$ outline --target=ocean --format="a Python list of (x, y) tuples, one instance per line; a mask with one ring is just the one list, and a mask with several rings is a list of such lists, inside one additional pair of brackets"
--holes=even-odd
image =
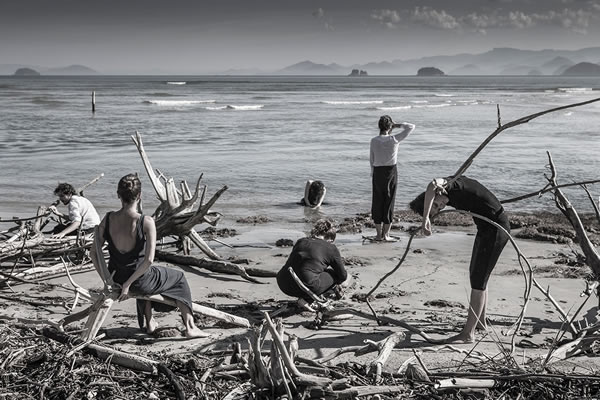
[[(451, 175), (498, 125), (497, 104), (503, 123), (543, 110), (600, 97), (599, 78), (510, 76), (452, 77), (376, 76), (358, 77), (267, 76), (132, 76), (18, 77), (0, 76), (0, 186), (0, 217), (34, 215), (38, 205), (47, 205), (54, 201), (53, 190), (57, 183), (65, 181), (79, 187), (103, 172), (105, 176), (85, 192), (101, 213), (120, 207), (115, 188), (120, 177), (131, 172), (140, 173), (144, 187), (144, 210), (150, 214), (158, 203), (131, 137), (138, 130), (153, 167), (177, 181), (186, 180), (191, 187), (202, 173), (208, 197), (225, 184), (228, 188), (213, 208), (224, 214), (224, 222), (248, 216), (265, 215), (276, 221), (302, 222), (307, 213), (298, 205), (307, 179), (320, 179), (327, 185), (326, 203), (318, 213), (336, 219), (370, 211), (371, 190), (369, 160), (369, 140), (378, 133), (377, 122), (380, 116), (388, 113), (396, 122), (414, 122), (416, 129), (400, 146), (398, 167), (399, 177), (396, 209), (405, 209), (409, 201), (424, 189), (433, 177)], [(544, 188), (548, 162), (546, 151), (551, 152), (561, 183), (600, 178), (600, 104), (594, 104), (549, 114), (501, 133), (478, 156), (466, 174), (484, 183), (502, 200)], [(508, 211), (556, 210), (550, 195), (506, 205)], [(564, 191), (581, 213), (593, 211), (583, 189), (571, 188)], [(96, 93), (96, 113), (91, 112), (91, 91)], [(596, 198), (600, 193), (600, 185), (589, 187)]]

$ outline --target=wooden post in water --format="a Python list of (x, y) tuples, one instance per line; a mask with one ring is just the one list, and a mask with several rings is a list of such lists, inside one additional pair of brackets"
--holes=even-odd
[(92, 112), (95, 113), (95, 91), (92, 91)]

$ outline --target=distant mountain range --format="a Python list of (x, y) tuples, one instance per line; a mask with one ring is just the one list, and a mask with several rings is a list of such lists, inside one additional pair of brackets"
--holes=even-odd
[(397, 60), (346, 66), (335, 64), (318, 64), (307, 60), (270, 73), (278, 75), (347, 75), (353, 68), (367, 71), (369, 75), (415, 75), (420, 68), (427, 67), (434, 67), (442, 70), (448, 75), (561, 75), (569, 68), (579, 63), (585, 62), (595, 64), (600, 63), (600, 47), (594, 47), (577, 50), (523, 50), (511, 48), (497, 48), (481, 54), (460, 54), (448, 56), (436, 56), (405, 60)]
[[(365, 71), (369, 76), (378, 75), (416, 75), (419, 69), (425, 67), (433, 67), (441, 70), (447, 75), (591, 75), (598, 75), (596, 66), (600, 67), (600, 47), (591, 47), (578, 50), (523, 50), (512, 48), (496, 48), (480, 54), (471, 54), (467, 53), (445, 56), (435, 56), (404, 60), (396, 59), (391, 61), (371, 62), (365, 64), (341, 65), (335, 63), (321, 64), (306, 60), (278, 70), (267, 71), (254, 68), (234, 69), (212, 73), (228, 75), (330, 75), (347, 76), (355, 69)], [(0, 64), (0, 75), (13, 75), (18, 68), (30, 68), (44, 75), (95, 75), (100, 73), (91, 68), (81, 65), (73, 65), (65, 67), (51, 68), (27, 65), (9, 64)]]

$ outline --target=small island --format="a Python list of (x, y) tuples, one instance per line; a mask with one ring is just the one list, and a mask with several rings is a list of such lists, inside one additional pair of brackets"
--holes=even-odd
[(570, 67), (565, 70), (561, 75), (566, 76), (600, 76), (600, 65), (588, 62), (581, 62)]
[(348, 76), (366, 76), (368, 75), (367, 71), (363, 70), (355, 69), (354, 68)]
[(15, 71), (14, 76), (40, 76), (40, 73), (30, 68), (20, 68)]
[(444, 76), (445, 74), (443, 71), (437, 68), (433, 67), (422, 67), (424, 68), (420, 68), (417, 72), (417, 76)]

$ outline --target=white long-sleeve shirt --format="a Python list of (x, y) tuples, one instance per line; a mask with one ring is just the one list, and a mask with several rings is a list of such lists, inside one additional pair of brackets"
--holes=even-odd
[(68, 204), (69, 220), (71, 222), (81, 222), (81, 229), (88, 229), (94, 227), (100, 223), (100, 219), (98, 214), (91, 202), (87, 198), (75, 195), (74, 194)]
[(405, 139), (415, 129), (415, 125), (407, 123), (403, 123), (403, 131), (394, 135), (379, 135), (371, 139), (370, 146), (370, 160), (371, 170), (373, 167), (397, 165), (398, 146), (400, 142)]

